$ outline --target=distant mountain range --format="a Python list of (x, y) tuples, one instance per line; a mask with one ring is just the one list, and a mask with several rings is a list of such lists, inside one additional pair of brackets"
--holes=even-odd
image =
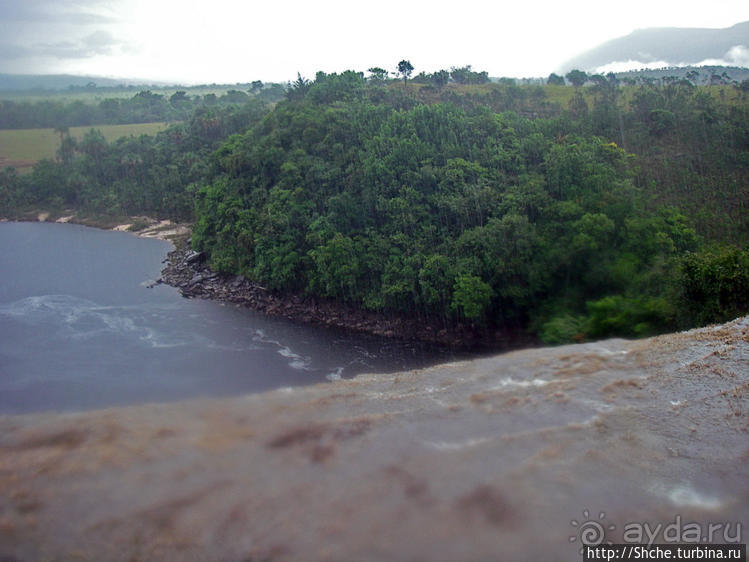
[(695, 28), (656, 28), (637, 30), (626, 36), (608, 41), (567, 61), (559, 70), (564, 73), (574, 68), (589, 72), (604, 73), (609, 71), (618, 72), (642, 68), (652, 68), (670, 66), (700, 66), (713, 65), (744, 67), (749, 67), (749, 20), (724, 29)]
[(48, 90), (84, 89), (88, 86), (105, 87), (111, 88), (150, 85), (155, 87), (167, 85), (166, 83), (131, 79), (116, 79), (92, 76), (81, 76), (61, 74), (57, 75), (34, 75), (12, 74), (0, 74), (0, 91), (25, 91)]

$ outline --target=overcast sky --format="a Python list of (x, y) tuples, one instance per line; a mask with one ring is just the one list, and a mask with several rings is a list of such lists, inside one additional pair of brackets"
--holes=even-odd
[(415, 2), (406, 0), (357, 1), (345, 0), (239, 2), (227, 0), (0, 0), (0, 73), (66, 73), (198, 83), (231, 83), (258, 80), (286, 82), (295, 78), (297, 72), (312, 79), (316, 71), (339, 72), (348, 69), (364, 71), (376, 65), (392, 71), (400, 59), (410, 59), (417, 73), (471, 64), (475, 70), (487, 70), (490, 76), (547, 76), (569, 58), (603, 42), (646, 27), (727, 27), (749, 19), (749, 3), (745, 0), (630, 0), (618, 3), (595, 0), (489, 2), (476, 0)]

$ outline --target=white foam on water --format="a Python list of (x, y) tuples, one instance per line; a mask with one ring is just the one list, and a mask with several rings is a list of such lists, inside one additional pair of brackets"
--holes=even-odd
[(330, 381), (335, 381), (342, 380), (342, 374), (344, 370), (344, 367), (338, 367), (335, 371), (326, 375), (325, 378)]
[(440, 451), (450, 452), (451, 451), (457, 451), (479, 445), (491, 440), (489, 437), (482, 437), (480, 438), (472, 438), (464, 441), (452, 442), (442, 441), (436, 442), (426, 441), (425, 444), (430, 447)]
[(304, 357), (294, 352), (288, 346), (284, 346), (276, 352), (281, 356), (290, 360), (287, 365), (296, 370), (314, 370), (310, 367), (311, 359), (308, 357)]
[(596, 400), (586, 398), (582, 398), (574, 397), (575, 401), (581, 404), (589, 406), (599, 413), (606, 413), (610, 412), (615, 409), (614, 405)]
[(255, 334), (252, 339), (257, 342), (265, 343), (269, 343), (277, 345), (281, 345), (279, 341), (268, 339), (268, 338), (264, 330), (260, 329), (256, 329)]
[(29, 297), (10, 303), (0, 305), (0, 314), (22, 318), (32, 321), (54, 316), (58, 316), (67, 322), (72, 322), (78, 319), (83, 311), (99, 306), (94, 302), (66, 295), (42, 295)]
[(317, 369), (311, 368), (311, 359), (312, 358), (295, 353), (292, 349), (278, 341), (268, 337), (263, 329), (257, 329), (253, 337), (253, 341), (276, 346), (279, 348), (276, 352), (283, 357), (289, 360), (288, 364), (292, 369), (299, 370), (313, 371)]
[(153, 348), (168, 348), (184, 346), (190, 343), (183, 338), (165, 335), (153, 328), (138, 322), (136, 317), (143, 312), (139, 307), (124, 307), (101, 306), (92, 301), (67, 295), (43, 295), (29, 297), (4, 305), (0, 305), (0, 314), (8, 315), (28, 324), (51, 323), (57, 326), (62, 336), (75, 340), (88, 340), (102, 336), (119, 336), (132, 337)]
[(630, 352), (627, 350), (619, 350), (613, 351), (609, 349), (602, 346), (597, 346), (593, 348), (593, 351), (600, 355), (607, 356), (618, 356), (616, 355), (622, 356), (626, 355)]
[(542, 387), (553, 381), (543, 380), (545, 379), (536, 379), (520, 381), (516, 380), (511, 377), (507, 377), (499, 381), (499, 384), (489, 389), (490, 390), (499, 390), (508, 387), (518, 387), (522, 388), (533, 387)]
[(721, 508), (725, 503), (719, 498), (702, 493), (696, 490), (691, 486), (687, 484), (682, 484), (675, 486), (671, 486), (664, 484), (656, 484), (651, 487), (651, 491), (668, 499), (675, 507), (686, 507), (713, 510)]
[(189, 344), (186, 341), (173, 338), (166, 337), (152, 329), (146, 328), (145, 334), (139, 337), (140, 340), (153, 348), (170, 348), (183, 347)]
[(294, 358), (299, 357), (298, 355), (293, 352), (292, 351), (289, 347), (285, 346), (284, 346), (276, 352), (280, 355), (287, 358)]
[(375, 358), (378, 356), (377, 355), (360, 346), (359, 346), (354, 345), (353, 348), (361, 357), (366, 358)]
[(259, 346), (249, 345), (241, 343), (225, 344), (220, 344), (213, 341), (208, 341), (206, 340), (204, 344), (207, 348), (219, 351), (230, 352), (238, 352), (257, 351), (263, 349)]

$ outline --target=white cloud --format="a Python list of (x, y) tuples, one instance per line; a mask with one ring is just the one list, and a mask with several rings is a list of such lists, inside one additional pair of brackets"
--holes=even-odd
[(669, 67), (698, 66), (726, 66), (749, 67), (749, 48), (743, 45), (737, 45), (729, 49), (723, 57), (719, 59), (706, 59), (697, 63), (687, 63), (679, 61), (652, 60), (652, 58), (646, 54), (642, 55), (642, 60), (638, 60), (616, 61), (596, 68), (595, 73), (602, 74), (624, 72), (643, 69), (659, 69)]
[(488, 3), (482, 0), (463, 0), (459, 5), (443, 0), (381, 0), (377, 5), (339, 0), (288, 0), (284, 2), (240, 2), (225, 0), (78, 0), (69, 3), (56, 0), (25, 0), (21, 2), (0, 1), (0, 51), (13, 57), (0, 56), (0, 73), (14, 66), (28, 72), (66, 72), (198, 82), (232, 82), (256, 79), (282, 81), (294, 79), (298, 71), (311, 79), (318, 70), (332, 72), (381, 66), (391, 71), (402, 58), (410, 59), (418, 72), (469, 64), (494, 76), (545, 76), (571, 57), (614, 37), (625, 35), (637, 28), (668, 25), (725, 27), (749, 18), (749, 9), (744, 0), (722, 0), (707, 13), (697, 0), (666, 0), (654, 3), (650, 0), (634, 0), (615, 15), (598, 0), (545, 3), (536, 2)]
[(665, 61), (646, 61), (628, 59), (627, 61), (617, 61), (595, 68), (595, 74), (607, 74), (611, 72), (615, 73), (624, 72), (635, 70), (648, 69), (658, 69), (671, 66), (678, 66)]
[(698, 66), (728, 66), (749, 67), (749, 49), (743, 45), (735, 45), (720, 59), (707, 59), (698, 63)]

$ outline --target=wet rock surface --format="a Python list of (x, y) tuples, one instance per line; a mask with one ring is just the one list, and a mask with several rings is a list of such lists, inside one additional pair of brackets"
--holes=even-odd
[(554, 348), (528, 350), (390, 375), (363, 375), (351, 380), (221, 400), (203, 400), (167, 405), (155, 404), (64, 415), (46, 414), (0, 417), (0, 560), (578, 560), (583, 528), (601, 531), (600, 539), (617, 543), (637, 526), (698, 525), (706, 534), (713, 523), (713, 542), (746, 542), (749, 502), (749, 317), (728, 324), (640, 341), (613, 340)]
[(175, 240), (175, 250), (169, 253), (165, 261), (165, 268), (162, 272), (162, 281), (179, 289), (182, 295), (188, 298), (203, 298), (245, 306), (272, 316), (280, 316), (296, 322), (325, 326), (404, 340), (430, 342), (450, 347), (476, 349), (480, 348), (501, 349), (517, 348), (534, 342), (531, 338), (523, 334), (498, 332), (487, 334), (470, 326), (459, 326), (447, 328), (415, 317), (411, 318), (402, 316), (395, 317), (355, 308), (338, 302), (320, 300), (296, 294), (288, 295), (277, 294), (241, 276), (224, 275), (211, 271), (202, 253), (192, 251), (187, 240)]

